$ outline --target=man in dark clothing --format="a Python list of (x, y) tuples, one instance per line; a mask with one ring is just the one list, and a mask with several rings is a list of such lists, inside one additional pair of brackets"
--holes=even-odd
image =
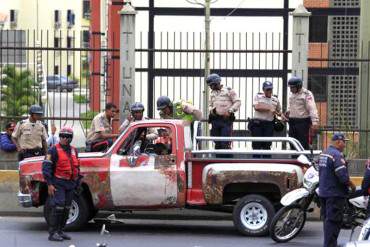
[[(363, 195), (365, 196), (369, 196), (370, 194), (370, 161), (369, 159), (366, 165), (366, 168), (362, 183), (362, 187)], [(368, 203), (367, 212), (369, 218), (370, 216), (370, 203)]]
[(16, 144), (14, 143), (13, 142), (11, 136), (13, 132), (15, 127), (15, 123), (11, 122), (10, 122), (6, 125), (5, 130), (5, 132), (2, 132), (0, 135), (0, 149), (6, 152), (13, 152), (17, 150)]
[(75, 189), (79, 186), (81, 178), (79, 167), (78, 157), (76, 148), (70, 145), (73, 137), (73, 130), (68, 127), (63, 127), (59, 133), (60, 142), (49, 149), (47, 156), (43, 163), (43, 175), (48, 185), (48, 194), (50, 198), (50, 202), (51, 210), (49, 218), (49, 241), (57, 241), (70, 240), (71, 238), (63, 232), (65, 226), (68, 218), (73, 196)]
[(345, 202), (349, 192), (348, 187), (351, 187), (352, 191), (356, 191), (356, 187), (350, 179), (347, 167), (347, 162), (342, 153), (345, 147), (345, 136), (341, 133), (335, 133), (332, 138), (332, 145), (324, 152), (320, 155), (319, 164), (319, 193), (321, 204), (321, 212), (324, 222), (324, 247), (337, 247), (337, 240), (343, 220), (343, 214)]

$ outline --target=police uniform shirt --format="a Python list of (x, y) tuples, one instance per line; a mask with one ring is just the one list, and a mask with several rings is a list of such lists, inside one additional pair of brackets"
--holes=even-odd
[(111, 123), (107, 118), (105, 112), (102, 112), (97, 115), (94, 118), (92, 122), (90, 130), (87, 136), (87, 141), (99, 141), (99, 133), (104, 132), (102, 133), (111, 134), (112, 132), (112, 128)]
[[(156, 129), (152, 128), (148, 128), (146, 138), (149, 140), (153, 140), (157, 138), (158, 137), (158, 133), (157, 133)], [(121, 125), (120, 128), (119, 128), (122, 133), (132, 122), (136, 122), (135, 121), (133, 117), (131, 121), (130, 122), (127, 118)], [(143, 117), (142, 120), (138, 120), (138, 121), (149, 120), (149, 118), (145, 117)]]
[(280, 112), (281, 110), (281, 106), (279, 101), (277, 97), (273, 95), (270, 97), (266, 97), (264, 93), (258, 93), (254, 98), (254, 99), (253, 105), (254, 107), (260, 103), (264, 104), (271, 107), (273, 111), (267, 111), (259, 111), (255, 110), (254, 113), (254, 119), (256, 119), (268, 121), (273, 121), (274, 117), (274, 111), (276, 112)]
[(31, 149), (42, 148), (42, 142), (47, 140), (47, 133), (45, 128), (41, 121), (32, 122), (28, 119), (18, 122), (17, 124), (13, 133), (12, 132), (12, 137), (16, 139), (18, 144), (19, 145), (21, 149), (26, 150)]
[(294, 94), (292, 92), (289, 98), (288, 110), (289, 112), (289, 118), (297, 118), (301, 119), (306, 118), (310, 118), (312, 123), (312, 124), (316, 125), (319, 123), (319, 119), (317, 110), (314, 98), (312, 92), (304, 88), (302, 88), (299, 92)]
[(230, 109), (234, 112), (238, 111), (241, 105), (241, 101), (236, 93), (232, 88), (228, 87), (222, 87), (221, 90), (212, 90), (210, 96), (209, 109), (211, 112), (214, 108), (218, 115), (223, 116), (227, 115)]
[(319, 178), (320, 182), (319, 187), (319, 193), (320, 197), (346, 197), (348, 194), (348, 185), (350, 180), (346, 162), (342, 153), (338, 149), (333, 146), (329, 146), (329, 147), (325, 152), (320, 155), (319, 162)]

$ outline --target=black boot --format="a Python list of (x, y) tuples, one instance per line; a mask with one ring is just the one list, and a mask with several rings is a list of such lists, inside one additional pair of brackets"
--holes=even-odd
[(48, 240), (51, 241), (56, 241), (60, 242), (64, 240), (56, 231), (55, 233), (49, 234)]
[(58, 234), (65, 240), (71, 240), (71, 237), (63, 232), (65, 226), (69, 216), (69, 213), (70, 207), (65, 207), (63, 211), (63, 215), (61, 217), (60, 224), (58, 226)]
[(58, 233), (58, 229), (59, 221), (62, 212), (54, 207), (52, 207), (50, 212), (49, 219), (49, 235), (48, 240), (51, 241), (63, 241), (63, 239)]

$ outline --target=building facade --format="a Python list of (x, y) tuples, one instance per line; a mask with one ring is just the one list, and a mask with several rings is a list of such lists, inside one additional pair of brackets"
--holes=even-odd
[(314, 9), (317, 14), (313, 14), (310, 19), (309, 52), (309, 71), (308, 82), (310, 88), (314, 93), (318, 101), (321, 118), (321, 125), (333, 128), (355, 128), (359, 126), (358, 109), (359, 77), (358, 70), (359, 66), (355, 59), (359, 57), (360, 16), (359, 12), (360, 4), (360, 0), (304, 0), (305, 7), (309, 9)]
[[(42, 63), (44, 75), (64, 75), (69, 77), (79, 78), (81, 71), (81, 65), (87, 57), (87, 53), (77, 52), (72, 52), (71, 49), (75, 48), (86, 47), (89, 43), (89, 0), (65, 0), (61, 1), (47, 0), (2, 0), (0, 6), (0, 14), (6, 18), (0, 19), (1, 37), (0, 42), (3, 47), (24, 47), (25, 49), (15, 51), (10, 49), (3, 49), (1, 61), (2, 65), (9, 64), (13, 64), (32, 70), (38, 63)], [(55, 50), (49, 49), (43, 49), (34, 51), (26, 48), (29, 47), (56, 48)]]

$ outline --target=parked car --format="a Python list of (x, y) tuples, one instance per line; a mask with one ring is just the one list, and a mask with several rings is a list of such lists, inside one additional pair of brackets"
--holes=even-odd
[(78, 87), (78, 82), (75, 80), (69, 79), (68, 77), (59, 75), (50, 75), (46, 77), (48, 90), (56, 90), (62, 92), (64, 91), (71, 92), (76, 88)]
[[(306, 153), (295, 139), (287, 137), (272, 137), (263, 141), (288, 142), (294, 146), (296, 150), (225, 150), (203, 149), (191, 143), (211, 140), (215, 137), (195, 136), (192, 142), (190, 127), (185, 122), (177, 120), (149, 120), (133, 122), (106, 152), (92, 153), (80, 153), (79, 158), (83, 180), (82, 184), (83, 192), (75, 195), (67, 225), (70, 230), (82, 228), (100, 210), (118, 211), (133, 210), (157, 210), (169, 208), (182, 208), (218, 211), (227, 211), (233, 214), (234, 227), (243, 235), (258, 236), (267, 234), (269, 225), (276, 211), (280, 206), (279, 202), (285, 194), (302, 186), (304, 171), (309, 167), (309, 161), (305, 162), (291, 157)], [(38, 207), (44, 205), (44, 215), (47, 222), (50, 210), (46, 183), (42, 174), (42, 163), (44, 156), (24, 160), (19, 164), (20, 190), (18, 195), (19, 203), (25, 207)], [(156, 130), (159, 136), (155, 141), (144, 141), (145, 145), (136, 145), (144, 130)], [(252, 155), (257, 152), (271, 155), (270, 159), (254, 159)], [(227, 139), (236, 142), (251, 141), (249, 137), (227, 137)], [(220, 152), (234, 154), (234, 158), (220, 158)], [(166, 130), (166, 143), (160, 134)]]

